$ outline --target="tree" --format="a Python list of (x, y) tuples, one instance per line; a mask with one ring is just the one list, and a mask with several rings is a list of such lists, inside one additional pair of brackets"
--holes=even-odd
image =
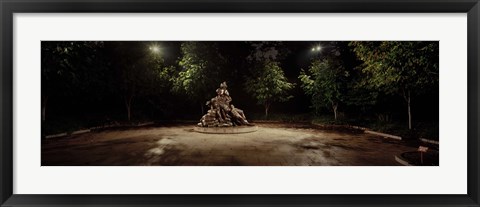
[(282, 42), (252, 42), (251, 45), (252, 49), (247, 59), (250, 64), (249, 74), (245, 78), (245, 90), (257, 100), (257, 104), (264, 105), (265, 117), (268, 117), (268, 113), (272, 103), (277, 102), (284, 102), (294, 97), (289, 95), (289, 91), (294, 88), (294, 84), (289, 82), (285, 76), (284, 72), (280, 66), (280, 61), (285, 58), (289, 52), (284, 46)]
[(312, 100), (312, 106), (315, 110), (317, 114), (322, 107), (330, 107), (333, 111), (335, 120), (337, 120), (338, 105), (344, 100), (346, 83), (345, 79), (348, 75), (343, 66), (339, 62), (335, 62), (332, 58), (326, 58), (322, 60), (314, 60), (308, 70), (308, 73), (302, 69), (299, 77), (302, 84), (301, 86), (304, 90), (306, 94), (311, 96)]
[(103, 42), (65, 41), (43, 41), (41, 49), (42, 103), (42, 121), (46, 121), (46, 114), (47, 104), (52, 96), (68, 96), (81, 91), (86, 91), (95, 88), (102, 88), (100, 79), (105, 68), (105, 66), (98, 54), (98, 50), (103, 48)]
[(265, 117), (268, 117), (268, 114), (271, 104), (275, 102), (284, 102), (294, 97), (287, 93), (294, 87), (294, 84), (289, 82), (285, 76), (283, 71), (280, 66), (278, 62), (270, 61), (266, 61), (263, 66), (254, 71), (253, 72), (252, 76), (247, 78), (245, 85), (246, 91), (254, 97), (257, 101), (257, 103), (264, 106)]
[(366, 86), (379, 90), (387, 94), (398, 94), (403, 97), (407, 106), (408, 122), (408, 128), (412, 130), (412, 110), (411, 112), (412, 98), (415, 95), (419, 95), (429, 90), (434, 86), (438, 84), (439, 77), (438, 72), (439, 55), (438, 50), (438, 42), (418, 41), (409, 41), (405, 42), (397, 41), (385, 41), (381, 42), (351, 42), (350, 45), (354, 47), (354, 51), (359, 59), (363, 62), (362, 67), (362, 72), (369, 77), (366, 79)]
[(127, 120), (131, 122), (132, 114), (132, 105), (136, 97), (147, 96), (158, 91), (168, 86), (166, 79), (170, 79), (172, 68), (165, 66), (162, 56), (155, 51), (150, 50), (151, 46), (135, 42), (118, 42), (110, 44), (112, 57), (110, 59), (114, 73), (112, 76), (113, 85), (115, 85), (114, 90), (121, 94), (126, 111)]
[(202, 114), (204, 114), (204, 107), (205, 103), (211, 96), (216, 87), (223, 81), (222, 67), (224, 64), (224, 58), (218, 51), (216, 44), (209, 42), (185, 42), (181, 44), (181, 52), (182, 56), (179, 62), (180, 70), (181, 70), (176, 76), (171, 79), (173, 83), (173, 91), (179, 93), (185, 94), (191, 100), (200, 104)]

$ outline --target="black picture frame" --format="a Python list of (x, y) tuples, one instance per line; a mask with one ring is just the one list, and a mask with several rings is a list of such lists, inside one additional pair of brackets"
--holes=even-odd
[[(382, 1), (374, 0), (262, 0), (146, 0), (139, 1), (131, 0), (87, 0), (83, 1), (51, 0), (0, 0), (1, 24), (0, 61), (1, 65), (0, 82), (0, 112), (1, 116), (0, 165), (0, 202), (1, 206), (138, 206), (271, 206), (275, 205), (290, 206), (446, 206), (480, 206), (479, 197), (479, 135), (480, 130), (478, 121), (479, 115), (479, 47), (479, 20), (480, 6), (478, 0), (386, 0)], [(13, 138), (13, 79), (13, 13), (112, 13), (114, 12), (141, 13), (165, 12), (170, 13), (203, 12), (225, 12), (242, 13), (257, 12), (278, 13), (282, 12), (293, 13), (319, 12), (340, 13), (468, 13), (468, 154), (468, 193), (464, 195), (322, 195), (29, 195), (13, 194), (13, 152), (12, 148)]]

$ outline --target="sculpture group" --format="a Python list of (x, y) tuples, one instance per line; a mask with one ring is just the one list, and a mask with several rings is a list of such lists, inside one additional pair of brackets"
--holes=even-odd
[(216, 91), (217, 95), (206, 103), (210, 108), (207, 113), (201, 118), (198, 124), (199, 127), (218, 127), (239, 126), (243, 125), (252, 126), (247, 120), (243, 111), (243, 110), (236, 108), (232, 103), (231, 105), (232, 100), (227, 89), (227, 85), (224, 81)]

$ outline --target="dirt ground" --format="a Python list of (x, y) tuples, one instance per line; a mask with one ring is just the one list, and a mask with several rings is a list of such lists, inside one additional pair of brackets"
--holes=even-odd
[(42, 166), (58, 165), (65, 166), (119, 166), (132, 165), (136, 166), (151, 165), (214, 166), (292, 166), (296, 165), (303, 166), (337, 165), (344, 166), (392, 166), (399, 165), (395, 160), (394, 155), (409, 151), (415, 151), (418, 146), (411, 146), (401, 141), (393, 140), (353, 131), (323, 130), (308, 124), (257, 124), (259, 130), (251, 133), (237, 134), (204, 134), (193, 131), (193, 125), (181, 124), (159, 125), (122, 129), (111, 129), (93, 132), (61, 138), (42, 140)]

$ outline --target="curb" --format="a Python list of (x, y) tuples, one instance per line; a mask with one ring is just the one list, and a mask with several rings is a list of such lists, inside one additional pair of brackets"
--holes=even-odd
[(250, 120), (250, 122), (255, 123), (283, 123), (283, 121), (277, 120)]
[[(123, 125), (113, 124), (109, 124), (107, 125), (92, 127), (91, 127), (88, 129), (79, 130), (71, 132), (70, 134), (66, 132), (57, 134), (50, 135), (46, 135), (45, 138), (46, 139), (64, 137), (73, 135), (77, 135), (91, 132), (96, 130), (105, 129), (113, 127), (119, 127)], [(135, 127), (151, 125), (155, 123), (153, 122), (146, 122), (144, 123), (140, 123), (136, 125), (131, 125), (131, 126)]]
[(405, 160), (401, 158), (397, 155), (394, 156), (396, 161), (401, 164), (407, 166), (414, 166)]
[(382, 136), (385, 138), (389, 138), (398, 140), (402, 140), (403, 139), (399, 136), (389, 134), (373, 131), (370, 130), (370, 129), (363, 127), (347, 125), (327, 125), (311, 123), (314, 125), (326, 128), (342, 128), (360, 130), (364, 132), (364, 133), (371, 134), (375, 135)]
[[(326, 125), (311, 123), (314, 125), (327, 128), (333, 128), (343, 126), (344, 128), (348, 128), (352, 129), (361, 130), (365, 133), (381, 136), (382, 136), (385, 138), (389, 138), (398, 140), (402, 140), (402, 137), (394, 135), (384, 133), (373, 131), (367, 128), (363, 127), (347, 125), (348, 126), (340, 125)], [(424, 138), (419, 138), (420, 141), (428, 143), (433, 144), (439, 145), (439, 141), (435, 140), (428, 139)]]
[(364, 133), (372, 134), (374, 135), (383, 136), (385, 138), (389, 138), (398, 140), (402, 140), (403, 139), (399, 136), (392, 135), (379, 132), (372, 131), (368, 130), (365, 130)]
[(147, 122), (143, 123), (140, 123), (135, 126), (143, 126), (152, 125), (155, 123), (153, 122)]
[(420, 138), (421, 141), (424, 142), (428, 143), (433, 144), (439, 145), (439, 141), (427, 139), (425, 138)]
[(330, 125), (324, 124), (310, 123), (313, 125), (324, 128), (329, 129), (340, 129), (338, 128), (345, 129), (352, 129), (364, 131), (367, 129), (365, 128), (356, 126), (344, 125)]
[(45, 136), (45, 139), (55, 138), (64, 137), (68, 135), (67, 133), (58, 133), (60, 134), (49, 135)]
[(356, 126), (350, 126), (351, 128), (365, 131), (369, 129), (368, 128)]
[(91, 131), (103, 129), (114, 127), (118, 127), (122, 125), (116, 124), (107, 124), (109, 125), (105, 125), (93, 127), (88, 128), (91, 130), (89, 131)]
[(80, 130), (72, 132), (71, 135), (75, 135), (80, 134), (91, 132), (91, 130), (90, 129), (86, 129), (84, 130)]
[[(401, 164), (407, 166), (440, 166), (439, 163), (439, 152), (436, 150), (431, 150), (433, 151), (429, 151), (430, 156), (435, 156), (438, 158), (433, 158), (432, 162), (428, 161), (424, 164), (425, 163), (420, 163), (420, 157), (417, 157), (418, 160), (411, 160), (407, 159), (404, 155), (408, 153), (412, 153), (418, 155), (418, 151), (409, 151), (398, 154), (397, 154), (394, 156), (396, 161)], [(424, 159), (426, 158), (424, 155)]]

